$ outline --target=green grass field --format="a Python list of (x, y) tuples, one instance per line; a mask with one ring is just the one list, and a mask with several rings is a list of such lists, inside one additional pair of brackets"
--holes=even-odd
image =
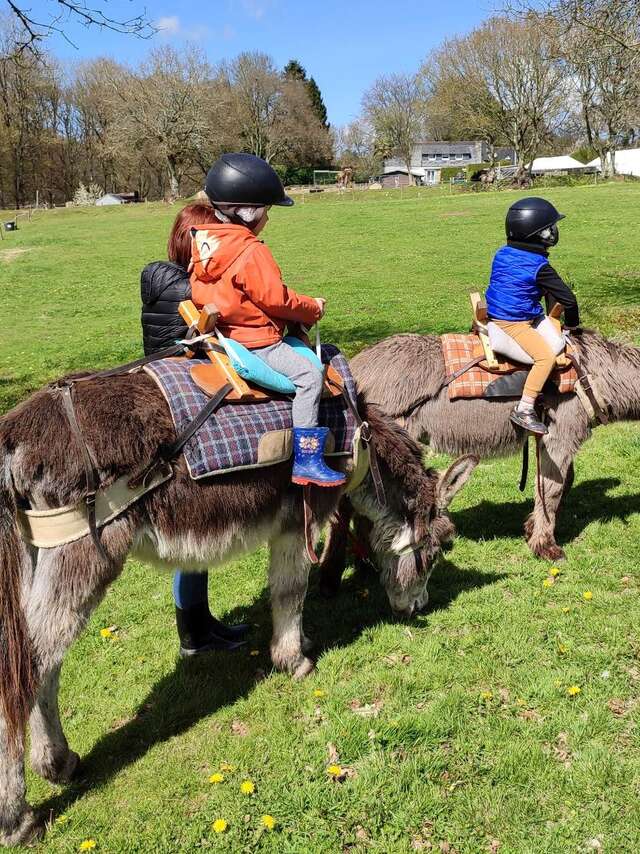
[[(61, 690), (62, 717), (70, 743), (83, 757), (83, 773), (72, 787), (54, 788), (29, 772), (28, 797), (51, 817), (51, 833), (35, 851), (76, 852), (85, 840), (96, 840), (96, 852), (405, 852), (420, 851), (513, 854), (640, 850), (640, 618), (638, 560), (640, 537), (640, 440), (635, 424), (599, 428), (578, 457), (576, 482), (557, 533), (569, 556), (552, 586), (542, 586), (550, 568), (531, 557), (520, 535), (532, 498), (517, 491), (518, 460), (482, 463), (452, 509), (460, 536), (431, 579), (431, 610), (411, 624), (395, 624), (376, 581), (350, 573), (338, 600), (322, 601), (313, 577), (304, 621), (320, 648), (317, 672), (302, 684), (271, 671), (268, 653), (270, 628), (265, 549), (215, 572), (210, 585), (212, 608), (221, 619), (248, 621), (256, 626), (247, 651), (178, 663), (169, 578), (132, 561), (66, 659)], [(511, 193), (450, 196), (437, 191), (315, 196), (289, 210), (275, 210), (265, 236), (292, 287), (329, 299), (322, 335), (352, 354), (392, 332), (464, 330), (469, 324), (468, 290), (485, 286), (492, 253), (501, 244), (504, 210), (517, 196)], [(142, 205), (120, 208), (41, 212), (0, 243), (0, 412), (61, 372), (112, 365), (140, 355), (139, 270), (162, 255), (175, 208)], [(553, 262), (577, 291), (587, 325), (640, 344), (640, 184), (560, 188), (547, 194), (567, 216)], [(343, 783), (332, 780), (325, 769), (336, 761), (350, 772)], [(277, 821), (273, 832), (260, 826), (264, 813)], [(229, 824), (219, 835), (211, 827), (217, 818)], [(252, 780), (254, 794), (242, 794), (240, 784)], [(223, 782), (208, 782), (222, 768)], [(116, 626), (110, 638), (99, 630)]]

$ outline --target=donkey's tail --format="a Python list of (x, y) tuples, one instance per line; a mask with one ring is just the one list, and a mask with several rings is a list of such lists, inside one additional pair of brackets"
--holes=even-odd
[(36, 690), (35, 660), (21, 601), (22, 578), (30, 568), (30, 559), (25, 545), (20, 536), (17, 524), (15, 496), (10, 474), (8, 458), (0, 456), (0, 715), (4, 718), (9, 746), (12, 750), (22, 740)]

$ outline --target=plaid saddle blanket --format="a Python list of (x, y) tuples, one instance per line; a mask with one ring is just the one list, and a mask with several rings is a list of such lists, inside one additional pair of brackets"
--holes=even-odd
[[(477, 365), (470, 368), (448, 385), (449, 399), (472, 398), (482, 398), (488, 386), (501, 375), (523, 370), (522, 366), (504, 361), (500, 363), (499, 369), (494, 372)], [(445, 373), (448, 378), (483, 353), (481, 344), (476, 334), (446, 334), (441, 337), (442, 348), (445, 366)], [(550, 378), (561, 394), (573, 392), (578, 377), (573, 365), (567, 369), (554, 371)]]
[[(291, 400), (276, 399), (259, 403), (222, 405), (215, 413), (186, 444), (183, 451), (191, 477), (198, 479), (231, 471), (272, 465), (288, 459), (292, 456), (292, 431)], [(196, 361), (182, 358), (170, 358), (151, 363), (143, 368), (158, 384), (169, 406), (176, 431), (181, 432), (207, 403), (208, 399), (191, 379), (190, 372)], [(354, 436), (357, 428), (356, 420), (342, 396), (323, 399), (320, 406), (320, 425), (329, 427), (330, 433), (327, 445), (327, 455), (351, 455)], [(332, 365), (343, 377), (346, 393), (356, 400), (355, 384), (346, 360), (337, 348), (330, 345), (322, 345), (322, 361)]]

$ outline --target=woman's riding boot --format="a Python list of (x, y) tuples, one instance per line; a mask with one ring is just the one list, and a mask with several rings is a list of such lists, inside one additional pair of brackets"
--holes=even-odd
[[(248, 630), (249, 626), (226, 627), (211, 615), (207, 604), (203, 603), (186, 609), (176, 608), (176, 621), (178, 633), (180, 640), (180, 657), (188, 657), (214, 650), (233, 651), (245, 645), (246, 641), (242, 639)], [(221, 635), (220, 626), (224, 631), (226, 636)]]

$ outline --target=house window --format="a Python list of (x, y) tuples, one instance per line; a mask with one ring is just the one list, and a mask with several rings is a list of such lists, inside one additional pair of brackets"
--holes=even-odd
[(462, 155), (464, 160), (471, 160), (471, 153), (465, 153)]
[(450, 155), (447, 152), (446, 154), (442, 154), (441, 158), (443, 159), (441, 160), (449, 160)]
[(456, 153), (455, 158), (457, 160), (462, 160), (463, 158), (463, 154), (461, 153)]

